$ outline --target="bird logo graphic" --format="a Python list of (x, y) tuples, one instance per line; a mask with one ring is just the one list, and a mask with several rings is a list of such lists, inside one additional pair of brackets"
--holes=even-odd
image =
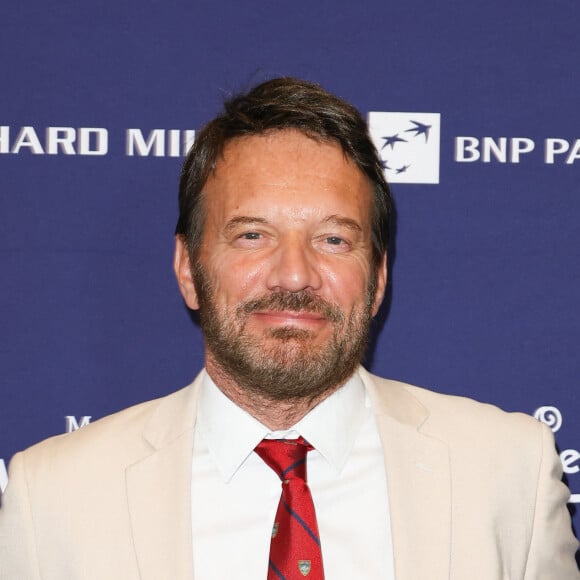
[(440, 113), (369, 112), (368, 119), (370, 132), (374, 143), (380, 156), (380, 162), (389, 183), (398, 183), (435, 184), (439, 183), (440, 146)]

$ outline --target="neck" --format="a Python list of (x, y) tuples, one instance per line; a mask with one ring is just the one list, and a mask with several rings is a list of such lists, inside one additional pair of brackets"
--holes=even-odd
[(206, 370), (211, 378), (221, 391), (233, 402), (271, 430), (282, 430), (290, 428), (321, 402), (337, 390), (342, 385), (338, 384), (314, 398), (306, 398), (287, 400), (272, 399), (265, 395), (250, 391), (242, 387), (209, 357), (206, 360)]

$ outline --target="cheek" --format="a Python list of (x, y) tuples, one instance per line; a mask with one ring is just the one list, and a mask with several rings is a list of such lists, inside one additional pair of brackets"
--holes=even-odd
[(223, 258), (213, 259), (207, 270), (216, 293), (215, 300), (223, 303), (236, 305), (240, 302), (257, 296), (264, 292), (265, 287), (264, 282), (266, 268), (263, 263), (255, 263), (247, 258), (234, 260)]
[(370, 271), (364, 264), (354, 263), (353, 262), (336, 267), (327, 267), (323, 269), (326, 285), (331, 296), (332, 301), (340, 305), (346, 310), (350, 310), (358, 305), (367, 303), (368, 287), (370, 280)]

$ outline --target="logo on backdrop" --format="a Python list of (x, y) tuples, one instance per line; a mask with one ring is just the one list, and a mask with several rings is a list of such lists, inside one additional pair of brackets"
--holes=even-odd
[[(101, 127), (82, 127), (78, 128), (54, 126), (37, 129), (31, 125), (17, 128), (3, 125), (0, 128), (0, 154), (18, 154), (27, 153), (37, 155), (96, 156), (106, 156), (109, 152), (110, 135), (108, 129)], [(179, 157), (187, 154), (195, 138), (195, 130), (163, 129), (154, 129), (147, 132), (137, 128), (127, 128), (124, 137), (124, 147), (126, 156), (152, 157)]]
[(576, 160), (580, 160), (580, 138), (572, 142), (562, 138), (547, 138), (543, 140), (543, 144), (537, 144), (533, 139), (525, 137), (494, 137), (456, 136), (455, 141), (455, 148), (454, 161), (464, 163), (478, 162), (487, 163), (516, 164), (521, 163), (523, 158), (539, 150), (543, 156), (543, 161), (545, 165), (562, 164), (572, 165)]
[(79, 418), (73, 415), (68, 415), (70, 416), (65, 416), (65, 420), (66, 424), (65, 429), (66, 433), (70, 433), (79, 429), (87, 425), (91, 422), (92, 416), (82, 416)]
[[(112, 133), (106, 127), (78, 127), (54, 126), (44, 127), (0, 125), (0, 154), (29, 155), (97, 156), (102, 158), (112, 153), (117, 154), (123, 150), (126, 157), (184, 157), (195, 140), (195, 129), (153, 129), (129, 128)], [(440, 113), (369, 112), (368, 118), (371, 137), (379, 152), (387, 179), (392, 183), (439, 184), (440, 130)], [(571, 165), (580, 160), (580, 139), (569, 140), (559, 137), (547, 137), (540, 141), (524, 136), (482, 136), (464, 135), (453, 137), (453, 162), (466, 164), (518, 164), (530, 161), (547, 165)]]
[(440, 134), (440, 113), (371, 112), (368, 116), (369, 129), (373, 141), (379, 153), (387, 181), (393, 183), (439, 184)]
[(0, 494), (4, 492), (6, 488), (8, 481), (7, 469), (6, 468), (5, 461), (2, 459), (0, 459)]
[[(553, 433), (557, 433), (563, 425), (563, 418), (562, 414), (558, 408), (554, 406), (542, 406), (534, 411), (534, 417), (538, 420), (550, 427)], [(573, 449), (565, 449), (560, 454), (560, 459), (562, 463), (564, 473), (568, 476), (577, 475), (580, 471), (580, 451)], [(570, 502), (575, 503), (580, 503), (580, 493), (576, 494), (571, 494)]]

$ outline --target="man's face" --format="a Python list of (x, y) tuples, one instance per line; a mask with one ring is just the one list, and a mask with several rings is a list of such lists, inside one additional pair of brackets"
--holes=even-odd
[(375, 269), (372, 264), (371, 231), (372, 185), (356, 166), (346, 158), (338, 144), (316, 142), (297, 131), (284, 130), (233, 140), (227, 145), (204, 189), (205, 222), (201, 250), (191, 273), (182, 240), (177, 241), (176, 268), (182, 292), (189, 308), (199, 309), (206, 345), (206, 368), (214, 378), (225, 375), (242, 387), (274, 400), (314, 398), (345, 381), (355, 369), (364, 353), (370, 320), (380, 305), (386, 282), (386, 266)]

